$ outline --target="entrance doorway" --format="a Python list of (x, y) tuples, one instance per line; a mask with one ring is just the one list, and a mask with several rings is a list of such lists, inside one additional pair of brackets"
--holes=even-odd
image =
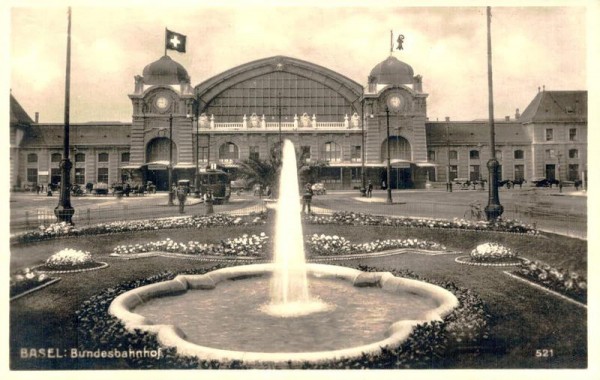
[(555, 164), (547, 164), (546, 167), (546, 179), (553, 180), (555, 180), (555, 174), (556, 176), (555, 168)]
[[(390, 185), (392, 189), (409, 189), (414, 188), (414, 184), (412, 180), (410, 168), (392, 168), (390, 175)], [(380, 184), (387, 181), (387, 171), (385, 168), (380, 175)]]
[(150, 181), (156, 186), (156, 191), (168, 191), (168, 171), (165, 169), (153, 169), (155, 170), (147, 169), (145, 177), (145, 182)]

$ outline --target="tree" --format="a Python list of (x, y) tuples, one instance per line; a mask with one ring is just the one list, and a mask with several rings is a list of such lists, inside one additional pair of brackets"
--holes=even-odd
[[(265, 160), (251, 158), (244, 160), (238, 162), (238, 177), (244, 179), (249, 187), (253, 187), (259, 183), (263, 189), (267, 186), (269, 186), (274, 197), (277, 197), (279, 185), (279, 179), (282, 162), (282, 151), (279, 143), (275, 143), (271, 149), (269, 158)], [(296, 162), (299, 178), (301, 184), (308, 182), (314, 183), (318, 178), (320, 167), (328, 166), (326, 162), (320, 161), (307, 162), (307, 152), (302, 153), (296, 152)]]

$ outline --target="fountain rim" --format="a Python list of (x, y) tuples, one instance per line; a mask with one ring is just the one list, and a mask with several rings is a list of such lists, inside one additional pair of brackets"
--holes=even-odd
[(326, 351), (306, 352), (257, 352), (226, 350), (203, 346), (185, 340), (185, 334), (175, 325), (154, 324), (146, 318), (131, 311), (137, 306), (153, 298), (167, 296), (175, 296), (191, 290), (203, 290), (214, 289), (218, 283), (225, 280), (270, 274), (274, 269), (273, 263), (236, 266), (219, 269), (200, 275), (179, 275), (172, 280), (164, 281), (147, 285), (127, 291), (114, 299), (109, 308), (109, 314), (119, 319), (128, 331), (140, 330), (156, 334), (159, 344), (169, 347), (176, 347), (179, 355), (193, 356), (203, 360), (233, 361), (238, 360), (246, 363), (281, 364), (309, 362), (316, 363), (345, 358), (357, 358), (365, 354), (379, 353), (385, 347), (396, 346), (406, 340), (416, 325), (434, 321), (439, 321), (459, 305), (458, 299), (450, 291), (427, 282), (395, 276), (389, 272), (364, 272), (357, 269), (339, 266), (313, 263), (307, 264), (307, 271), (311, 276), (348, 281), (355, 286), (379, 286), (384, 291), (408, 291), (431, 297), (438, 303), (438, 307), (423, 314), (420, 319), (396, 321), (390, 325), (388, 338), (364, 345), (342, 349)]

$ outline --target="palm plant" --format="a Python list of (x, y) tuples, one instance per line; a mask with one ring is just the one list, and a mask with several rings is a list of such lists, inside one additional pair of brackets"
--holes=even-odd
[[(246, 159), (238, 162), (238, 178), (244, 179), (248, 187), (253, 187), (259, 183), (263, 189), (268, 185), (271, 189), (274, 197), (277, 197), (279, 184), (279, 177), (282, 163), (280, 146), (277, 142), (272, 148), (268, 159), (262, 160), (255, 158)], [(297, 151), (296, 157), (300, 183), (315, 182), (320, 168), (328, 164), (325, 162), (319, 161), (307, 162), (307, 151), (299, 154)]]

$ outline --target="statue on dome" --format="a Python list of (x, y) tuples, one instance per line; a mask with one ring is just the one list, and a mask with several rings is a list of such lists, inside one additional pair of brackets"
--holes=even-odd
[(397, 50), (403, 50), (404, 35), (399, 35), (397, 39), (398, 47), (397, 45)]

